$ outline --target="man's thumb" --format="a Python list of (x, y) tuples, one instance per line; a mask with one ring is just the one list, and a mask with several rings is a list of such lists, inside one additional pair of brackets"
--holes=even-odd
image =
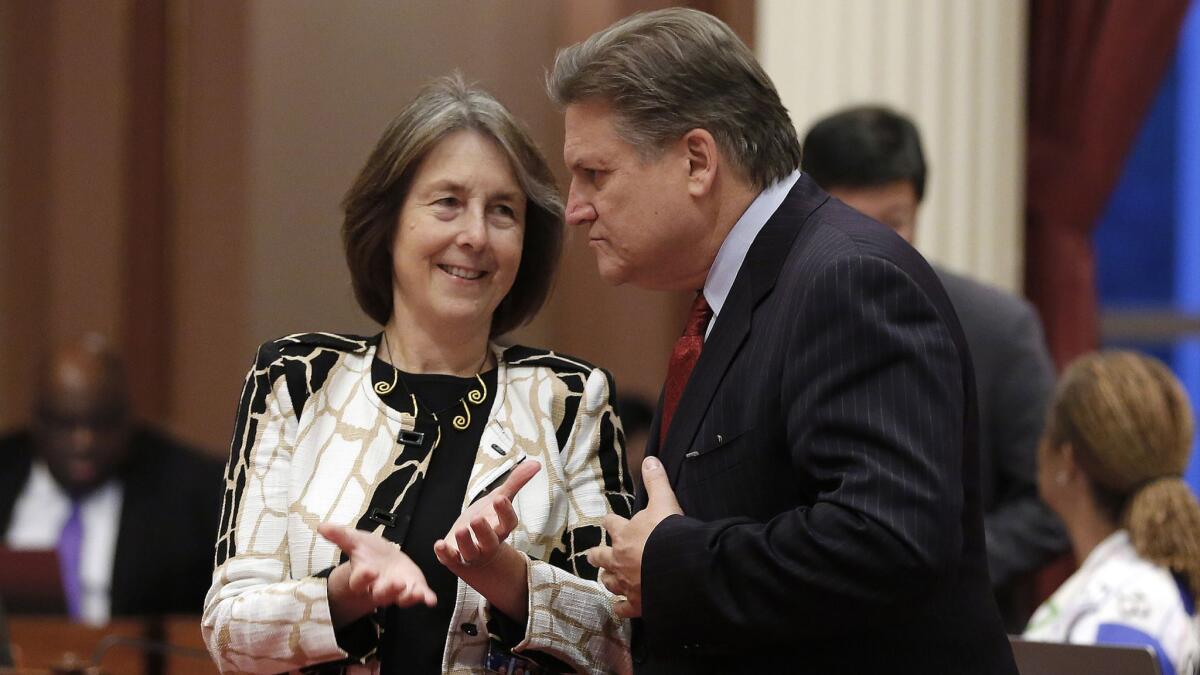
[(674, 512), (682, 512), (679, 506), (665, 470), (661, 462), (655, 457), (651, 456), (644, 459), (642, 466), (642, 478), (648, 498), (648, 508), (666, 508)]

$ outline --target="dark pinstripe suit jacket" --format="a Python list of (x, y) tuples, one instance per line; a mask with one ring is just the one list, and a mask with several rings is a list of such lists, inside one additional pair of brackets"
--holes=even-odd
[(685, 515), (665, 519), (650, 536), (643, 558), (643, 619), (635, 624), (634, 657), (637, 672), (1016, 673), (990, 590), (979, 501), (976, 414), (969, 354), (955, 314), (934, 272), (918, 254), (890, 230), (829, 197), (803, 175), (753, 243), (686, 388), (663, 447), (648, 448), (664, 462)]

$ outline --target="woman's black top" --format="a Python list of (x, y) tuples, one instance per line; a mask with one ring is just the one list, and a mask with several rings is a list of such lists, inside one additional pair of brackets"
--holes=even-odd
[[(377, 486), (359, 529), (373, 530), (384, 522), (383, 536), (397, 543), (421, 570), (438, 599), (434, 608), (419, 604), (408, 608), (390, 607), (383, 611), (378, 655), (382, 673), (440, 673), (446, 637), (457, 596), (457, 577), (437, 561), (433, 548), (434, 542), (446, 536), (460, 512), (480, 439), (494, 400), (497, 377), (496, 368), (480, 375), (487, 394), (477, 404), (468, 403), (467, 392), (481, 388), (476, 377), (399, 373), (389, 364), (377, 357), (372, 364), (372, 384), (396, 382), (392, 390), (380, 399), (396, 411), (413, 413), (415, 396), (418, 413), (414, 431), (422, 435), (419, 443), (408, 436), (391, 475)], [(452, 418), (469, 413), (469, 425), (462, 431), (454, 429)], [(424, 477), (418, 476), (419, 466), (427, 456), (430, 460)]]

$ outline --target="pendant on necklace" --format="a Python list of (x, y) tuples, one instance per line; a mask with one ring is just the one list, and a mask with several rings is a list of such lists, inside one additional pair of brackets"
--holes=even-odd
[[(463, 414), (456, 415), (452, 420), (452, 424), (455, 429), (459, 431), (463, 431), (469, 427), (471, 420), (470, 411), (465, 401), (460, 398), (460, 403), (462, 404)], [(477, 392), (472, 390), (471, 394), (475, 394)]]

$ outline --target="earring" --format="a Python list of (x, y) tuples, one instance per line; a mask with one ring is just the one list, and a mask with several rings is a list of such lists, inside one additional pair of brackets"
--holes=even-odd
[(1059, 470), (1055, 475), (1054, 479), (1057, 485), (1066, 485), (1068, 481), (1068, 473), (1064, 470)]

